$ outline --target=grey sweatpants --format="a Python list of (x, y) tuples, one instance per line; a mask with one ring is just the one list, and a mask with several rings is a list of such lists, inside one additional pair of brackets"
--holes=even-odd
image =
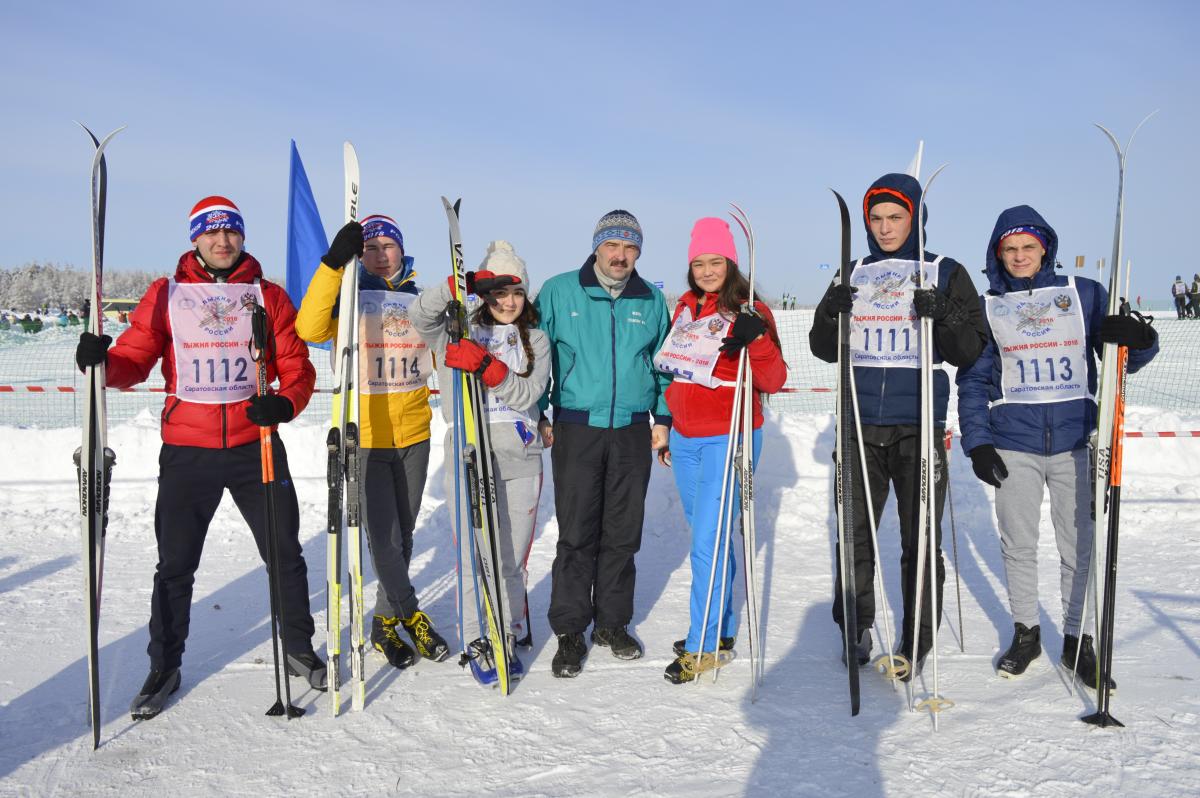
[[(510, 631), (518, 640), (528, 633), (526, 598), (527, 562), (532, 544), (543, 478), (541, 473), (530, 476), (496, 480), (496, 489), (500, 558), (499, 569), (502, 583), (504, 607)], [(467, 533), (456, 539), (461, 565), (462, 602), (461, 609), (465, 639), (464, 644), (486, 634), (480, 632), (481, 619), (477, 611), (477, 597), (471, 569), (473, 565), (470, 514), (469, 506), (465, 503), (460, 505), (461, 521)], [(447, 454), (443, 474), (452, 531), (455, 517), (453, 498), (455, 494), (454, 464), (451, 438), (452, 430), (448, 430), (445, 446)]]
[[(1052, 520), (1060, 559), (1060, 582), (1064, 634), (1079, 635), (1094, 532), (1090, 509), (1091, 491), (1089, 456), (1086, 448), (1048, 456), (1005, 450), (999, 452), (1010, 474), (996, 491), (996, 510), (1008, 586), (1010, 607), (1014, 622), (1031, 627), (1039, 623), (1037, 561), (1040, 514), (1044, 488), (1049, 487)], [(1095, 609), (1089, 606), (1089, 617)]]
[(409, 617), (419, 609), (419, 603), (409, 575), (409, 567), (413, 546), (413, 533), (425, 485), (430, 451), (429, 439), (403, 448), (371, 448), (362, 450), (362, 476), (361, 489), (366, 535), (377, 579), (375, 615)]

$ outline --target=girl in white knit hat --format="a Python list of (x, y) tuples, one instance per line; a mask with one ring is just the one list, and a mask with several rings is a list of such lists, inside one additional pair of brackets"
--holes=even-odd
[[(478, 271), (467, 273), (468, 290), (481, 300), (470, 316), (471, 337), (451, 344), (444, 322), (445, 307), (453, 300), (452, 279), (425, 290), (409, 308), (409, 317), (415, 328), (437, 355), (440, 386), (453, 385), (452, 368), (475, 372), (486, 387), (487, 411), (494, 462), (503, 601), (510, 624), (510, 677), (519, 678), (524, 672), (513, 645), (532, 646), (526, 591), (526, 564), (532, 541), (542, 481), (542, 450), (551, 443), (548, 422), (539, 427), (540, 403), (550, 376), (550, 350), (547, 336), (536, 327), (539, 315), (527, 295), (529, 285), (525, 265), (507, 241), (492, 241)], [(472, 636), (487, 639), (477, 614), (473, 580), (463, 578), (460, 641), (476, 678), (487, 685), (496, 679), (494, 665), (475, 654), (487, 648), (470, 643)], [(451, 427), (446, 434), (445, 496), (456, 496)], [(459, 559), (465, 574), (471, 560), (469, 535), (458, 535)], [(452, 425), (454, 408), (444, 392), (440, 404), (444, 419)], [(471, 510), (464, 504), (458, 511), (464, 519)]]

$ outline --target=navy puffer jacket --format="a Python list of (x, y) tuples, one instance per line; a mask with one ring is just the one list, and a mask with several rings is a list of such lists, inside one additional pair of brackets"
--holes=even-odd
[[(934, 363), (948, 362), (959, 368), (969, 366), (978, 356), (986, 340), (977, 292), (965, 268), (955, 260), (944, 257), (939, 265), (936, 290), (948, 296), (951, 309), (946, 318), (934, 323)], [(855, 367), (855, 380), (861, 423), (875, 426), (920, 425), (920, 370), (915, 368)], [(914, 223), (905, 242), (896, 252), (886, 253), (879, 247), (870, 231), (866, 200), (879, 191), (897, 194), (897, 204), (923, 209), (922, 224), (927, 222), (929, 208), (921, 206), (921, 185), (910, 175), (893, 173), (885, 175), (873, 183), (863, 200), (863, 218), (871, 255), (863, 259), (863, 265), (889, 259), (917, 260), (919, 253), (918, 228)], [(817, 308), (809, 335), (810, 347), (815, 355), (826, 362), (837, 362), (838, 320), (827, 315), (824, 298)], [(939, 369), (933, 373), (935, 426), (945, 426), (949, 392), (949, 379), (945, 372)], [(934, 262), (938, 256), (925, 250), (925, 262)]]
[[(1091, 398), (1039, 404), (1001, 403), (992, 407), (991, 402), (1001, 399), (1001, 357), (989, 326), (987, 346), (973, 366), (959, 371), (957, 376), (959, 417), (964, 451), (969, 452), (980, 445), (991, 444), (1000, 449), (1047, 455), (1056, 454), (1084, 447), (1096, 424), (1096, 404)], [(1068, 276), (1056, 273), (1054, 266), (1058, 245), (1057, 234), (1033, 207), (1022, 205), (1003, 211), (997, 221), (987, 247), (986, 270), (989, 281), (988, 295), (999, 296), (1012, 292), (1068, 284)], [(1035, 226), (1045, 233), (1047, 245), (1042, 268), (1031, 278), (1015, 278), (1008, 273), (995, 254), (1002, 233), (1020, 226)], [(1102, 351), (1099, 329), (1108, 307), (1108, 292), (1099, 282), (1083, 277), (1075, 277), (1075, 284), (1084, 313), (1088, 358), (1088, 391), (1094, 394), (1097, 386), (1096, 356)], [(1157, 337), (1154, 346), (1144, 350), (1129, 350), (1128, 371), (1134, 373), (1152, 359), (1158, 350)]]

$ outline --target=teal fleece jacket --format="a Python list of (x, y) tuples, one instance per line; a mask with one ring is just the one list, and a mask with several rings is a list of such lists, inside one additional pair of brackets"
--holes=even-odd
[(545, 282), (534, 303), (540, 315), (539, 327), (549, 336), (552, 350), (552, 380), (549, 400), (555, 407), (554, 419), (602, 428), (619, 428), (646, 421), (651, 412), (656, 424), (671, 424), (664, 393), (672, 377), (653, 368), (652, 360), (670, 330), (670, 314), (661, 292), (633, 271), (622, 293), (614, 300), (596, 279), (593, 254), (579, 270), (558, 275)]

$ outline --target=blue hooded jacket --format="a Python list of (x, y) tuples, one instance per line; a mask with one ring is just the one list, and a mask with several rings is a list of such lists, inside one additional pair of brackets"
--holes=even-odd
[[(1038, 404), (1002, 403), (990, 408), (990, 403), (1001, 398), (1001, 357), (989, 326), (987, 345), (975, 364), (957, 374), (959, 418), (963, 450), (969, 452), (979, 446), (989, 444), (1001, 449), (1044, 455), (1052, 455), (1084, 447), (1096, 424), (1096, 403), (1090, 398)], [(1055, 272), (1058, 236), (1037, 211), (1025, 204), (1003, 211), (998, 218), (987, 247), (986, 268), (989, 284), (987, 295), (1000, 296), (1013, 292), (1068, 284), (1068, 277)], [(1047, 243), (1042, 268), (1030, 278), (1016, 278), (1009, 274), (995, 253), (1002, 233), (1019, 226), (1035, 226), (1043, 232)], [(1096, 355), (1100, 353), (1103, 345), (1099, 338), (1100, 325), (1107, 312), (1108, 296), (1106, 289), (1097, 281), (1077, 276), (1075, 282), (1084, 316), (1088, 362), (1088, 388), (1094, 394), (1097, 384)], [(1134, 373), (1151, 360), (1158, 351), (1157, 339), (1152, 347), (1144, 350), (1129, 350), (1128, 371)]]
[[(984, 326), (979, 314), (978, 295), (965, 269), (956, 260), (946, 257), (939, 264), (936, 290), (949, 297), (951, 310), (945, 319), (934, 323), (934, 363), (948, 362), (962, 369), (974, 362), (985, 342)], [(869, 367), (855, 367), (855, 383), (862, 425), (920, 425), (920, 370), (915, 368)], [(914, 223), (906, 240), (897, 251), (889, 253), (882, 250), (871, 233), (867, 205), (872, 195), (879, 193), (897, 194), (896, 203), (922, 209), (921, 224), (928, 222), (928, 207), (921, 205), (922, 187), (910, 174), (890, 173), (876, 180), (864, 197), (862, 209), (870, 256), (863, 259), (863, 265), (890, 259), (917, 260), (919, 252), (918, 227)], [(809, 336), (810, 347), (815, 355), (826, 362), (837, 362), (838, 320), (826, 313), (824, 298), (818, 306)], [(935, 426), (945, 427), (949, 393), (949, 377), (939, 368), (933, 372)], [(938, 256), (926, 249), (924, 262), (934, 262)]]

